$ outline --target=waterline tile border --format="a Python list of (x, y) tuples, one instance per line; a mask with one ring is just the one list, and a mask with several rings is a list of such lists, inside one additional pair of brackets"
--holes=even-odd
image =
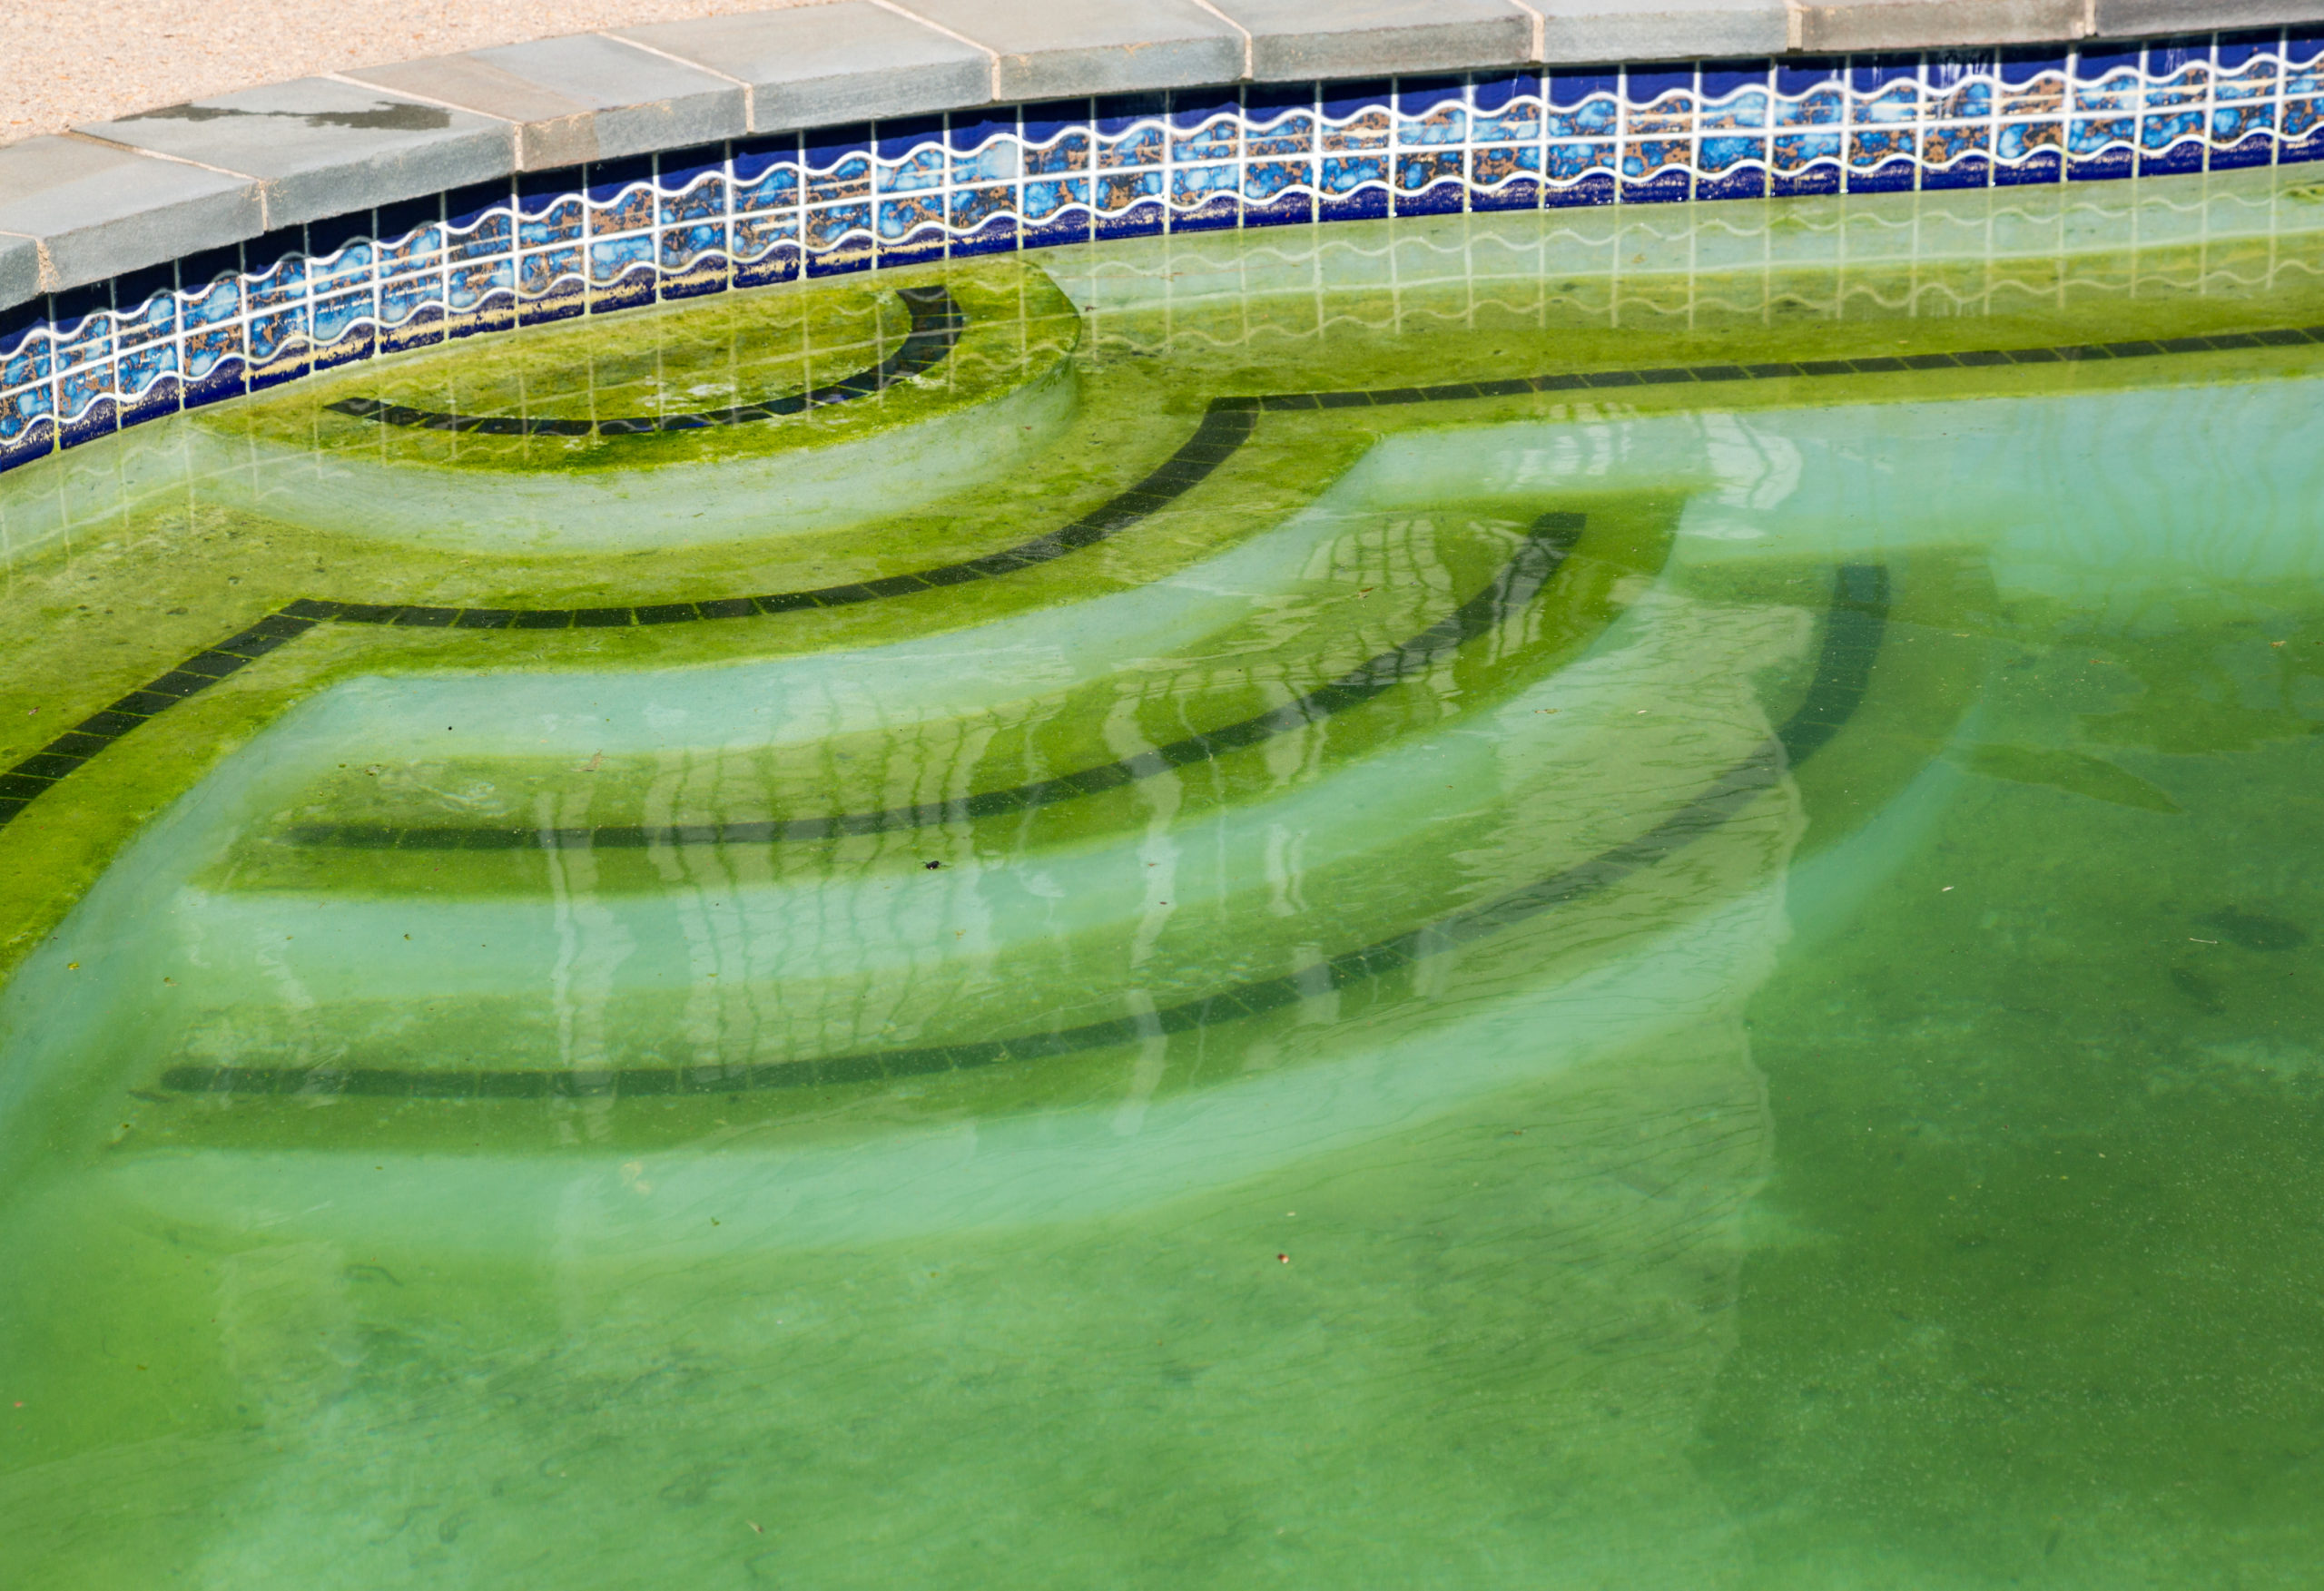
[(517, 175), (297, 226), (0, 312), (0, 471), (153, 418), (250, 393), (340, 365), (475, 335), (800, 279), (1096, 240), (1409, 215), (2055, 184), (2280, 165), (2324, 159), (2324, 26), (2114, 44), (1488, 72), (1355, 82), (1265, 83), (1052, 101), (811, 130)]

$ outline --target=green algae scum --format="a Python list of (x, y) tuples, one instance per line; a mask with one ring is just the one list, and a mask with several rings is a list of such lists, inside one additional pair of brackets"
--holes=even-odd
[(804, 281), (359, 364), (75, 449), (0, 483), (0, 1583), (52, 1587), (1141, 1586), (1630, 1587), (2308, 1586), (2324, 1556), (2324, 194), (2289, 169), (2086, 188), (1522, 213), (1137, 240)]

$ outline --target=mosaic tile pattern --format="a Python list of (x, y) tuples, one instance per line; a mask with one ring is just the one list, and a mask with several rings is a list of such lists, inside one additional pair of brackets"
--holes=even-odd
[(298, 227), (0, 313), (0, 470), (139, 422), (263, 388), (327, 368), (468, 335), (812, 276), (1098, 239), (1400, 215), (2085, 182), (2307, 162), (2324, 157), (2324, 26), (2125, 44), (1482, 74), (1376, 82), (1271, 84), (1066, 101), (828, 128), (520, 176)]

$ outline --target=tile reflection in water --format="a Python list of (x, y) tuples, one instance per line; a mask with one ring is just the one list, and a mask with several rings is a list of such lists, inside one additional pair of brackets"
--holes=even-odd
[[(101, 752), (0, 837), (8, 855), (104, 871), (61, 922), (0, 898), (38, 931), (0, 1000), (6, 1185), (0, 1387), (28, 1389), (0, 1483), (13, 1550), (61, 1583), (440, 1584), (558, 1576), (594, 1584), (1009, 1582), (1779, 1586), (2300, 1579), (2319, 1516), (2298, 1443), (2314, 1418), (2315, 958), (2324, 908), (2305, 867), (2324, 681), (2310, 347), (2211, 344), (2171, 360), (1965, 364), (1958, 352), (2324, 322), (2303, 274), (1995, 255), (1927, 316), (1928, 261), (1787, 300), (1775, 272), (1610, 278), (1463, 224), (1399, 231), (1382, 260), (1462, 259), (1451, 277), (1317, 289), (1289, 235), (1089, 256), (1064, 410), (1010, 488), (864, 506), (860, 527), (665, 553), (636, 565), (372, 554), (182, 485), (175, 504), (106, 510), (182, 553), (208, 595), (153, 573), (138, 632), (118, 632), (105, 528), (18, 571), (13, 637), (92, 610), (0, 684), (30, 722), (281, 604), (323, 566), (350, 600), (572, 610), (882, 578), (1010, 546), (1137, 487), (1222, 396), (1480, 386), (1447, 403), (1260, 410), (1243, 446), (1131, 533), (1000, 578), (751, 622), (476, 634), (424, 626), (324, 624), (140, 732), (190, 759), (175, 771)], [(1486, 394), (1497, 370), (1846, 364), (1831, 376)], [(991, 800), (1108, 767), (1136, 772), (1059, 800)], [(1553, 572), (1520, 567), (1548, 523), (1572, 528)]]

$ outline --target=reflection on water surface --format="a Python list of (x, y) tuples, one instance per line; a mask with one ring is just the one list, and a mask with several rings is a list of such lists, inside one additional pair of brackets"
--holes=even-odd
[[(2261, 173), (2065, 192), (1564, 217), (1475, 217), (1106, 246), (789, 289), (354, 370), (75, 452), (1, 482), (0, 756), (19, 767), (0, 841), (0, 1561), (47, 1585), (891, 1584), (1910, 1586), (2302, 1583), (2316, 1549), (2318, 1046), (2317, 726), (2324, 722), (2316, 201)], [(922, 365), (900, 352), (940, 285), (966, 324)], [(749, 404), (764, 416), (621, 431), (615, 419)], [(524, 425), (380, 424), (379, 406)], [(845, 403), (779, 401), (880, 368)]]

